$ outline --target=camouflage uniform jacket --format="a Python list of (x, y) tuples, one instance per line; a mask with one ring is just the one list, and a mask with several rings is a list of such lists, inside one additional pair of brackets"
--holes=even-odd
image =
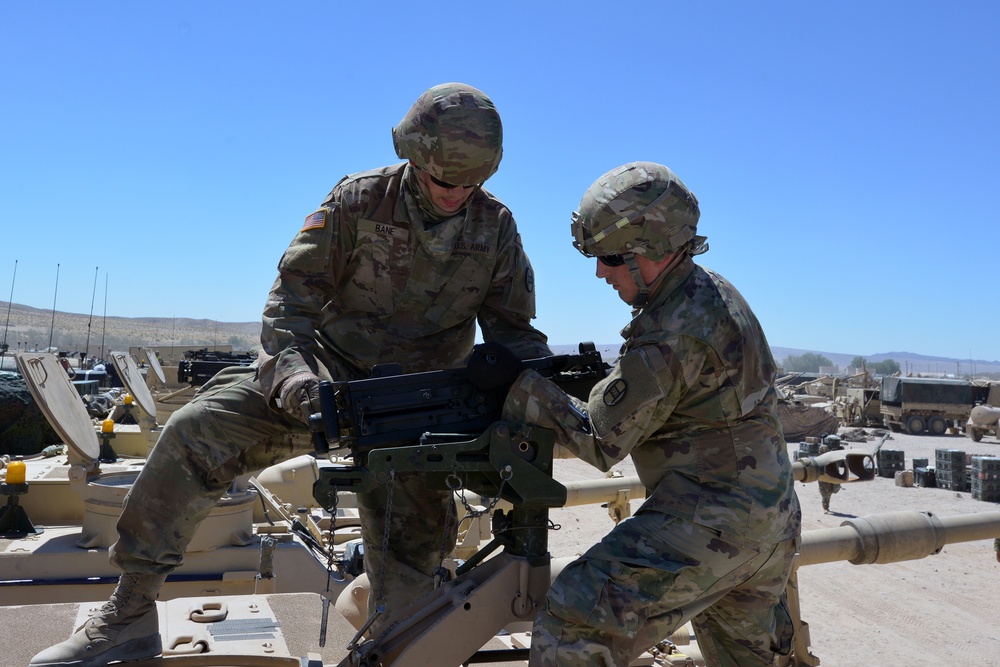
[(524, 358), (551, 355), (544, 335), (529, 324), (535, 313), (533, 274), (510, 211), (489, 192), (481, 188), (472, 194), (461, 213), (427, 226), (407, 184), (407, 163), (347, 176), (336, 185), (316, 212), (311, 214), (282, 257), (263, 313), (261, 382), (264, 393), (273, 402), (284, 380), (306, 371), (325, 379), (354, 379), (367, 377), (374, 364), (399, 363), (406, 373), (460, 366), (467, 358), (474, 343), (477, 318), (486, 341), (499, 340)]
[(719, 531), (733, 543), (781, 541), (798, 535), (800, 516), (787, 449), (775, 411), (774, 364), (765, 336), (745, 300), (727, 280), (687, 259), (668, 273), (623, 333), (626, 340), (618, 363), (610, 375), (595, 386), (586, 404), (571, 397), (533, 371), (523, 372), (508, 396), (503, 413), (509, 420), (557, 430), (557, 440), (580, 458), (605, 471), (631, 453), (638, 474), (648, 493), (640, 511), (651, 510), (673, 515)]

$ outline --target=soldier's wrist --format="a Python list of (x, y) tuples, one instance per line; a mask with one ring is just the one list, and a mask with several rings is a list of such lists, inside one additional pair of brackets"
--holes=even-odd
[(295, 395), (300, 388), (308, 382), (316, 380), (315, 375), (308, 371), (293, 374), (283, 380), (276, 398), (276, 403), (279, 408), (283, 408), (288, 405), (298, 405), (298, 400)]

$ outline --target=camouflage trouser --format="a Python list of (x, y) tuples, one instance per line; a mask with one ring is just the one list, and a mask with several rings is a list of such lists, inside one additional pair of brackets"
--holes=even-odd
[(819, 491), (821, 496), (823, 509), (828, 511), (830, 508), (830, 500), (833, 494), (839, 492), (840, 488), (840, 485), (821, 481), (818, 483)]
[[(365, 539), (364, 563), (371, 587), (368, 603), (369, 616), (381, 601), (389, 613), (399, 610), (423, 594), (432, 590), (435, 571), (454, 548), (457, 536), (457, 518), (452, 492), (427, 489), (420, 477), (414, 474), (397, 474), (391, 485), (380, 486), (374, 492), (357, 494), (362, 533)], [(388, 512), (389, 518), (388, 528), (385, 520)], [(391, 492), (391, 505), (388, 497)]]
[[(172, 414), (127, 497), (118, 524), (118, 542), (111, 547), (111, 562), (129, 574), (167, 574), (182, 563), (184, 552), (199, 525), (238, 476), (314, 450), (308, 428), (297, 422), (292, 422), (268, 406), (252, 368), (236, 367), (223, 370), (199, 391), (195, 399)], [(450, 492), (428, 493), (416, 477), (400, 475), (395, 484), (384, 588), (388, 605), (399, 607), (432, 588), (432, 571), (438, 565), (442, 525), (451, 526), (446, 547), (449, 553), (455, 542), (454, 524), (447, 519), (455, 514)], [(382, 569), (385, 488), (359, 499), (367, 572), (379, 573)], [(426, 547), (433, 535), (439, 536), (433, 550)], [(372, 575), (373, 597), (377, 591), (377, 575)]]
[(534, 623), (529, 663), (532, 667), (579, 666), (625, 666), (645, 650), (663, 640), (684, 623), (692, 619), (699, 647), (709, 665), (743, 666), (771, 666), (775, 655), (787, 655), (791, 648), (792, 626), (783, 597), (797, 540), (765, 545), (760, 549), (738, 547), (720, 540), (718, 533), (682, 520), (647, 510), (621, 523), (606, 537), (560, 573), (548, 593), (545, 604)]

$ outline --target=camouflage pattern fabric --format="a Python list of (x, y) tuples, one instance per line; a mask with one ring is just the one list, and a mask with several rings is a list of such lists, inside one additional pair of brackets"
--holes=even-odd
[(840, 489), (840, 485), (828, 482), (820, 481), (818, 483), (819, 490), (824, 511), (830, 511), (830, 501), (833, 494), (837, 493)]
[[(832, 495), (840, 491), (840, 485), (828, 482), (819, 481), (817, 483), (821, 497), (823, 511), (830, 512), (830, 502)], [(819, 454), (823, 454), (829, 452), (829, 447), (824, 444), (819, 447)]]
[(449, 184), (469, 186), (482, 184), (496, 171), (502, 158), (502, 127), (501, 120), (490, 98), (476, 88), (460, 83), (448, 83), (432, 87), (419, 97), (392, 133), (396, 153), (400, 158), (409, 160), (432, 176)]
[(509, 210), (485, 189), (476, 190), (461, 213), (426, 227), (404, 177), (411, 167), (401, 164), (344, 178), (332, 191), (321, 208), (310, 216), (283, 256), (264, 311), (262, 339), (265, 354), (260, 377), (269, 398), (274, 399), (283, 380), (301, 371), (344, 379), (365, 378), (374, 364), (399, 363), (407, 373), (462, 366), (471, 351), (478, 321), (486, 340), (499, 340), (523, 358), (550, 355), (545, 336), (529, 324), (535, 313), (533, 273)]
[(529, 667), (551, 667), (573, 665), (595, 667), (626, 666), (648, 648), (662, 641), (688, 620), (692, 620), (701, 650), (708, 665), (730, 665), (734, 667), (771, 666), (775, 655), (790, 652), (793, 627), (782, 596), (798, 541), (792, 538), (776, 545), (741, 547), (721, 540), (716, 531), (655, 512), (641, 512), (621, 523), (599, 543), (565, 568), (557, 577), (533, 626)]
[[(197, 399), (179, 409), (166, 426), (128, 496), (118, 526), (119, 540), (111, 549), (111, 562), (126, 572), (138, 574), (166, 574), (182, 563), (184, 552), (204, 518), (208, 516), (235, 477), (313, 451), (310, 433), (296, 420), (275, 414), (268, 406), (251, 367), (234, 367), (221, 372), (202, 388)], [(449, 493), (428, 492), (417, 475), (399, 475), (394, 485), (387, 556), (383, 552), (387, 490), (383, 486), (370, 494), (358, 494), (363, 535), (371, 539), (364, 558), (373, 588), (370, 600), (374, 605), (381, 591), (386, 602), (401, 608), (429, 589), (429, 576), (454, 546), (456, 529), (455, 506)], [(384, 570), (386, 584), (378, 579)]]
[[(196, 528), (237, 476), (313, 450), (305, 425), (284, 415), (275, 403), (285, 379), (304, 373), (338, 381), (365, 378), (374, 364), (398, 363), (408, 372), (463, 366), (473, 347), (477, 320), (485, 339), (500, 341), (525, 358), (550, 355), (545, 336), (530, 325), (534, 312), (533, 275), (509, 210), (486, 190), (478, 189), (461, 212), (430, 227), (424, 225), (412, 196), (403, 184), (407, 165), (401, 164), (344, 178), (315, 213), (311, 214), (284, 254), (264, 311), (260, 366), (226, 369), (201, 388), (194, 401), (172, 414), (125, 504), (111, 560), (128, 573), (164, 573), (179, 565)], [(418, 477), (402, 475), (395, 483), (386, 566), (385, 597), (390, 610), (429, 590), (442, 547), (450, 552), (455, 539), (451, 494), (427, 492)], [(382, 572), (385, 489), (359, 499), (366, 543), (365, 562), (368, 572)]]
[(673, 172), (665, 166), (647, 162), (633, 162), (614, 169), (601, 176), (585, 193), (578, 211), (574, 213), (571, 227), (575, 247), (586, 256), (599, 256), (629, 252), (655, 260), (663, 258), (679, 249), (694, 238), (700, 214), (697, 198)]
[[(391, 485), (379, 486), (375, 491), (357, 495), (362, 534), (365, 538), (364, 563), (372, 587), (368, 598), (370, 614), (381, 601), (396, 609), (403, 608), (428, 591), (428, 579), (455, 547), (458, 523), (455, 503), (451, 493), (428, 490), (420, 474), (398, 474)], [(389, 517), (388, 531), (385, 526), (387, 513)]]
[[(735, 567), (760, 558), (769, 559), (780, 544), (783, 555), (799, 534), (801, 515), (786, 447), (775, 412), (774, 365), (766, 339), (748, 304), (729, 282), (686, 257), (658, 284), (649, 301), (622, 333), (626, 339), (618, 364), (609, 376), (596, 385), (586, 403), (574, 399), (532, 370), (521, 374), (504, 403), (505, 420), (556, 430), (559, 443), (603, 471), (630, 454), (648, 495), (638, 513), (644, 526), (659, 524), (652, 532), (710, 531), (714, 540), (694, 539), (675, 549), (691, 565), (706, 563), (707, 570), (671, 599), (684, 621), (691, 617), (685, 610), (706, 606), (705, 614), (718, 614), (719, 622), (706, 622), (698, 640), (748, 654), (720, 664), (762, 664), (755, 655), (772, 649), (763, 639), (745, 640), (738, 636), (770, 636), (781, 608), (779, 597), (789, 570), (766, 575), (775, 585), (757, 589), (761, 596), (737, 629), (725, 619), (745, 595), (740, 586), (758, 586), (753, 572), (723, 577), (726, 562)], [(669, 552), (662, 564), (658, 559), (658, 542), (615, 543), (627, 534), (617, 528), (602, 543), (609, 562), (661, 571), (639, 573), (639, 579), (673, 576), (675, 558)], [(635, 609), (615, 600), (610, 609), (629, 641), (662, 636), (658, 625), (649, 637), (639, 630), (648, 616), (631, 617)], [(564, 655), (561, 635), (553, 633), (555, 644), (532, 642), (533, 664), (577, 664), (572, 652)], [(548, 595), (550, 607), (580, 585), (571, 572), (559, 577)], [(719, 574), (720, 599), (713, 599), (706, 583)], [(604, 629), (593, 626), (589, 641), (601, 645)], [(573, 646), (583, 630), (577, 629), (564, 638)], [(677, 545), (682, 535), (661, 537)], [(622, 593), (628, 605), (643, 604)], [(608, 590), (613, 592), (615, 577), (608, 577)], [(669, 612), (656, 606), (657, 616)], [(640, 584), (632, 591), (645, 595)], [(747, 630), (756, 624), (758, 633)]]
[(256, 380), (256, 369), (249, 367), (231, 367), (222, 371), (200, 388), (196, 398), (171, 415), (125, 500), (123, 511), (117, 525), (118, 541), (110, 549), (112, 563), (129, 574), (167, 574), (182, 563), (184, 552), (201, 522), (212, 511), (235, 477), (312, 451), (313, 446), (309, 432), (303, 425), (277, 414), (267, 403)]

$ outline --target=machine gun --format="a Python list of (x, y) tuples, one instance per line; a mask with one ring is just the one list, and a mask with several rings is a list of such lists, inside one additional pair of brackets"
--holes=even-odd
[[(329, 452), (331, 443), (338, 449), (350, 450), (354, 465), (321, 464), (312, 495), (321, 506), (329, 508), (335, 503), (338, 491), (364, 492), (386, 482), (393, 471), (425, 473), (428, 488), (447, 489), (467, 488), (482, 495), (500, 497), (519, 505), (536, 508), (560, 507), (566, 499), (566, 489), (551, 477), (554, 440), (539, 432), (534, 439), (517, 439), (500, 420), (506, 389), (482, 390), (473, 385), (465, 368), (401, 375), (399, 365), (376, 366), (370, 379), (320, 384), (321, 413), (311, 415), (310, 422), (317, 452)], [(556, 382), (571, 395), (587, 397), (592, 387), (611, 369), (591, 342), (580, 343), (579, 354), (550, 356), (524, 361), (523, 365)]]
[(187, 382), (193, 386), (199, 386), (203, 385), (221, 370), (231, 366), (249, 366), (257, 357), (253, 354), (246, 354), (226, 352), (210, 351), (206, 347), (199, 350), (188, 350), (178, 364), (178, 382)]
[[(352, 453), (354, 465), (320, 464), (312, 495), (325, 508), (335, 507), (339, 491), (362, 492), (391, 482), (396, 472), (421, 472), (428, 488), (456, 491), (462, 489), (514, 503), (509, 513), (497, 510), (492, 517), (495, 539), (459, 568), (456, 578), (435, 590), (430, 608), (395, 610), (385, 622), (408, 637), (411, 630), (419, 633), (439, 619), (508, 591), (521, 591), (501, 615), (481, 625), (471, 643), (482, 642), (509, 621), (534, 616), (549, 584), (549, 556), (547, 548), (548, 509), (566, 504), (567, 489), (552, 477), (554, 434), (541, 428), (524, 437), (499, 420), (507, 389), (483, 390), (472, 384), (465, 368), (403, 375), (399, 366), (380, 366), (365, 380), (320, 384), (321, 412), (309, 418), (317, 451), (329, 451), (331, 443)], [(581, 343), (578, 354), (543, 357), (522, 362), (573, 395), (586, 398), (594, 384), (606, 376), (609, 369), (592, 343)], [(406, 649), (408, 641), (397, 636), (360, 640), (376, 617), (372, 617), (360, 629), (343, 664), (376, 665)], [(486, 558), (502, 546), (503, 553), (485, 563)], [(322, 616), (327, 619), (327, 603)]]
[[(377, 365), (368, 379), (343, 382), (324, 382), (320, 384), (320, 401), (322, 412), (312, 416), (310, 420), (317, 452), (328, 452), (332, 442), (340, 449), (349, 449), (356, 463), (363, 463), (364, 455), (373, 449), (426, 442), (425, 434), (460, 434), (468, 440), (483, 433), (500, 418), (506, 389), (489, 391), (479, 389), (471, 383), (465, 368), (408, 374), (403, 374), (400, 365)], [(527, 360), (523, 364), (555, 382), (568, 393), (585, 401), (595, 383), (605, 377), (610, 367), (602, 358), (592, 342), (579, 344), (579, 354), (550, 356)]]

